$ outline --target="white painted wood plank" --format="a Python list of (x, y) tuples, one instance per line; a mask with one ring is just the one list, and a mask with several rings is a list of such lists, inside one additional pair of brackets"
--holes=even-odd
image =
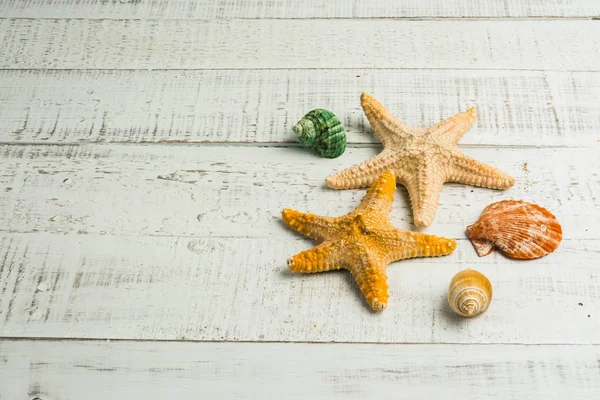
[[(284, 262), (287, 258), (314, 245), (310, 240), (301, 239), (290, 233), (271, 239), (243, 238), (209, 238), (150, 236), (24, 234), (1, 234), (0, 245), (2, 295), (0, 299), (0, 335), (4, 337), (38, 337), (231, 341), (389, 342), (394, 343), (599, 343), (597, 333), (600, 328), (600, 282), (597, 271), (600, 254), (600, 240), (565, 240), (556, 252), (542, 259), (525, 262), (510, 260), (496, 253), (479, 259), (468, 241), (461, 240), (454, 254), (446, 257), (405, 260), (388, 266), (389, 306), (383, 313), (372, 313), (349, 272), (341, 271), (311, 275), (291, 274)], [(489, 278), (494, 288), (493, 303), (486, 313), (475, 319), (465, 320), (453, 314), (446, 303), (447, 289), (453, 275), (464, 268), (476, 268)]]
[(492, 0), (475, 2), (466, 0), (451, 1), (435, 0), (410, 0), (406, 1), (386, 0), (378, 1), (355, 1), (354, 16), (358, 15), (366, 17), (388, 17), (392, 16), (403, 17), (508, 17), (571, 17), (598, 16), (600, 12), (600, 4), (593, 0), (528, 0), (524, 1), (514, 0)]
[[(310, 241), (283, 236), (277, 239), (142, 237), (103, 235), (56, 235), (38, 234), (1, 234), (0, 260), (3, 260), (0, 335), (4, 337), (25, 337), (223, 341), (379, 342), (394, 343), (559, 343), (598, 344), (600, 283), (596, 269), (599, 260), (600, 244), (598, 240), (566, 240), (552, 256), (528, 262), (515, 262), (495, 253), (479, 259), (467, 241), (461, 240), (455, 254), (444, 258), (411, 259), (392, 264), (387, 270), (390, 295), (389, 307), (382, 313), (372, 313), (349, 273), (342, 271), (312, 275), (291, 275), (284, 261), (288, 257), (313, 245)], [(447, 304), (447, 289), (452, 276), (463, 268), (474, 268), (487, 275), (494, 287), (493, 303), (486, 313), (475, 319), (462, 319), (451, 312)]]
[[(342, 215), (353, 209), (364, 195), (364, 190), (334, 190), (326, 187), (324, 181), (328, 175), (366, 159), (379, 152), (377, 148), (351, 148), (337, 160), (322, 159), (301, 147), (278, 148), (274, 147), (169, 145), (133, 146), (112, 144), (99, 146), (37, 146), (5, 145), (0, 148), (3, 166), (0, 184), (0, 230), (14, 232), (96, 233), (101, 234), (197, 236), (206, 237), (279, 237), (287, 231), (280, 224), (280, 210), (287, 208), (327, 215)], [(501, 199), (523, 199), (543, 205), (557, 215), (563, 226), (566, 239), (600, 239), (600, 228), (597, 223), (600, 207), (600, 191), (598, 146), (586, 149), (466, 148), (466, 154), (502, 169), (516, 178), (516, 185), (505, 192), (457, 184), (447, 184), (443, 191), (436, 220), (425, 232), (457, 238), (464, 237), (465, 226), (475, 221), (485, 206)], [(392, 220), (399, 228), (414, 229), (406, 190), (400, 185), (393, 208)]]
[(588, 70), (597, 70), (600, 56), (600, 25), (595, 21), (543, 20), (531, 21), (413, 21), (384, 19), (377, 21), (344, 20), (244, 20), (211, 22), (184, 20), (95, 20), (73, 19), (1, 19), (0, 24), (0, 68), (65, 69), (89, 68), (94, 69), (204, 69), (231, 68), (243, 69), (266, 68), (414, 68)]
[(5, 341), (0, 343), (0, 374), (7, 382), (0, 390), (0, 398), (13, 399), (31, 398), (71, 400), (139, 399), (192, 398), (202, 392), (202, 398), (219, 399), (249, 399), (266, 398), (289, 399), (355, 399), (391, 397), (395, 399), (430, 399), (435, 398), (560, 400), (571, 398), (580, 400), (597, 399), (600, 395), (598, 359), (600, 352), (597, 346), (483, 346), (472, 347), (441, 345), (399, 345), (289, 344), (173, 343)]
[(358, 70), (264, 70), (146, 71), (117, 70), (105, 71), (48, 71), (8, 70), (0, 71), (0, 142), (72, 143), (77, 142), (210, 142), (297, 143), (290, 127), (309, 110), (320, 107), (330, 109), (337, 113), (347, 127), (349, 143), (378, 143), (360, 107), (360, 93), (366, 91), (376, 96), (398, 117), (415, 126), (428, 126), (475, 105), (478, 111), (478, 123), (462, 140), (460, 144), (560, 146), (583, 146), (597, 143), (600, 138), (600, 73), (584, 72), (398, 70)]
[(7, 17), (36, 18), (137, 19), (151, 18), (198, 19), (257, 18), (356, 18), (375, 17), (380, 18), (475, 17), (587, 17), (600, 16), (600, 5), (595, 0), (491, 0), (475, 2), (466, 0), (405, 0), (401, 2), (394, 0), (365, 1), (345, 0), (268, 0), (175, 0), (165, 1), (159, 0), (139, 1), (65, 0), (48, 2), (43, 0), (5, 0), (0, 5), (0, 15)]
[[(462, 240), (455, 255), (438, 259), (408, 260), (390, 268), (391, 304), (382, 317), (369, 312), (349, 274), (337, 273), (314, 276), (291, 276), (284, 263), (288, 257), (313, 245), (282, 226), (279, 213), (284, 206), (329, 215), (342, 215), (356, 206), (365, 191), (334, 191), (323, 188), (322, 180), (335, 166), (298, 148), (268, 148), (203, 146), (10, 146), (1, 149), (5, 168), (0, 178), (0, 227), (4, 232), (0, 256), (4, 286), (0, 309), (0, 332), (6, 336), (76, 337), (215, 340), (273, 340), (498, 343), (596, 343), (599, 282), (594, 269), (599, 257), (597, 152), (595, 148), (574, 150), (560, 149), (468, 149), (468, 153), (487, 162), (503, 161), (518, 180), (517, 186), (506, 193), (451, 184), (443, 191), (439, 216), (427, 232), (464, 239), (464, 225), (475, 221), (485, 205), (507, 197), (536, 201), (552, 210), (563, 224), (565, 241), (554, 254), (534, 262), (514, 262), (498, 254), (478, 259), (469, 242)], [(495, 285), (494, 311), (474, 321), (458, 321), (449, 313), (443, 297), (452, 274), (468, 266), (484, 271)], [(395, 225), (410, 229), (410, 214), (404, 189), (399, 191), (392, 216)], [(357, 161), (372, 154), (375, 149), (352, 149), (342, 159)], [(556, 319), (566, 324), (556, 330)]]

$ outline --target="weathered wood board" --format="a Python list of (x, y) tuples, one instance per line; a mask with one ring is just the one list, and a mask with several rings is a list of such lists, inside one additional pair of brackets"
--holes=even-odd
[[(5, 171), (0, 180), (0, 225), (4, 235), (4, 293), (2, 334), (6, 336), (67, 337), (228, 340), (508, 343), (595, 343), (595, 304), (599, 287), (593, 266), (598, 257), (598, 161), (596, 149), (578, 149), (578, 157), (572, 157), (572, 149), (508, 149), (468, 148), (467, 153), (485, 161), (503, 160), (506, 170), (518, 177), (518, 185), (506, 192), (449, 184), (442, 193), (440, 213), (428, 232), (463, 239), (465, 221), (475, 221), (485, 205), (504, 198), (522, 198), (538, 202), (552, 210), (563, 224), (565, 241), (554, 255), (528, 263), (515, 262), (497, 254), (478, 259), (468, 241), (462, 239), (457, 253), (447, 258), (405, 261), (390, 269), (392, 304), (382, 317), (369, 312), (349, 275), (336, 273), (320, 276), (290, 277), (284, 259), (312, 244), (284, 228), (278, 212), (286, 207), (330, 215), (341, 215), (352, 209), (364, 194), (363, 190), (335, 191), (324, 188), (323, 178), (333, 170), (370, 156), (376, 149), (350, 149), (343, 159), (323, 161), (302, 148), (169, 145), (2, 146)], [(463, 325), (449, 316), (443, 295), (452, 274), (469, 265), (483, 270), (510, 295), (493, 300), (496, 313)], [(392, 219), (397, 226), (410, 229), (411, 215), (404, 190), (399, 188)], [(567, 322), (562, 330), (554, 327), (558, 316)], [(51, 290), (37, 290), (43, 281)]]
[(527, 346), (393, 345), (299, 344), (131, 342), (5, 341), (0, 344), (0, 376), (11, 385), (3, 387), (1, 399), (46, 399), (77, 400), (134, 399), (155, 400), (167, 398), (190, 398), (202, 393), (202, 398), (230, 400), (266, 398), (289, 399), (360, 399), (393, 395), (395, 399), (426, 399), (450, 397), (495, 399), (596, 400), (600, 395), (599, 367), (597, 360), (600, 356), (599, 346)]
[(198, 19), (267, 18), (288, 19), (313, 18), (456, 18), (473, 17), (477, 18), (534, 17), (600, 17), (600, 6), (595, 0), (490, 0), (473, 2), (468, 0), (439, 1), (405, 0), (401, 2), (395, 0), (362, 1), (350, 0), (201, 0), (157, 0), (135, 1), (123, 0), (117, 1), (95, 0), (63, 0), (50, 2), (42, 0), (5, 0), (0, 5), (0, 15), (7, 17), (36, 18), (136, 19)]
[[(510, 260), (497, 253), (479, 259), (468, 241), (462, 239), (453, 255), (442, 258), (411, 259), (392, 264), (388, 269), (390, 292), (389, 307), (382, 313), (372, 313), (349, 273), (341, 271), (312, 275), (292, 275), (284, 262), (287, 258), (312, 246), (312, 242), (289, 233), (277, 239), (172, 237), (168, 236), (21, 234), (1, 233), (0, 245), (2, 295), (0, 299), (0, 335), (4, 337), (46, 337), (172, 340), (430, 343), (560, 343), (599, 344), (597, 333), (600, 328), (600, 284), (596, 266), (600, 260), (600, 240), (564, 240), (558, 250), (548, 257), (528, 262)], [(477, 319), (461, 319), (450, 311), (445, 297), (451, 276), (467, 267), (476, 269), (488, 276), (494, 286), (494, 298), (491, 308)]]
[(476, 71), (446, 70), (355, 70), (221, 70), (187, 71), (74, 70), (70, 71), (0, 70), (0, 142), (61, 143), (104, 142), (273, 143), (297, 143), (290, 128), (309, 110), (320, 107), (330, 109), (340, 116), (347, 130), (349, 143), (379, 143), (373, 135), (360, 106), (360, 93), (366, 91), (377, 97), (399, 118), (414, 126), (428, 126), (473, 106), (477, 106), (478, 118), (476, 126), (461, 139), (461, 144), (546, 147), (551, 146), (580, 147), (597, 144), (600, 137), (600, 72)]
[[(600, 2), (593, 0), (380, 1), (330, 0), (169, 0), (118, 1), (92, 0), (7, 0), (0, 3), (0, 400), (161, 399), (166, 397), (247, 398), (356, 398), (599, 399), (600, 304), (600, 197)], [(284, 260), (315, 244), (283, 226), (279, 212), (286, 207), (328, 215), (343, 215), (361, 201), (363, 190), (336, 191), (324, 187), (325, 176), (374, 155), (380, 148), (360, 108), (359, 97), (363, 90), (374, 95), (408, 125), (425, 126), (476, 105), (479, 123), (460, 142), (466, 153), (516, 176), (516, 186), (504, 192), (453, 184), (445, 185), (435, 223), (422, 231), (459, 239), (456, 253), (444, 258), (406, 260), (389, 266), (390, 303), (385, 313), (372, 313), (349, 273), (342, 271), (313, 275), (292, 275)], [(565, 238), (555, 253), (537, 260), (521, 263), (496, 253), (479, 259), (463, 231), (490, 202), (513, 198), (533, 201), (550, 209), (561, 221)], [(343, 158), (322, 160), (297, 144), (290, 127), (309, 110), (319, 107), (333, 109), (347, 126), (349, 145)], [(451, 276), (467, 267), (486, 273), (495, 288), (492, 307), (476, 319), (462, 320), (450, 311), (445, 296)], [(415, 229), (405, 189), (398, 188), (391, 219), (398, 228)]]
[(493, 69), (598, 71), (600, 54), (600, 24), (592, 20), (465, 21), (457, 20), (432, 21), (378, 20), (375, 25), (370, 20), (246, 20), (224, 21), (168, 20), (12, 19), (0, 19), (0, 69), (197, 69), (366, 68)]
[[(135, 146), (110, 144), (99, 146), (90, 145), (42, 146), (2, 145), (0, 151), (4, 166), (0, 181), (0, 230), (11, 232), (35, 232), (218, 237), (280, 237), (285, 232), (279, 223), (281, 209), (287, 208), (327, 215), (342, 215), (353, 209), (364, 195), (364, 190), (335, 190), (327, 188), (324, 181), (328, 175), (366, 159), (377, 153), (376, 148), (351, 148), (340, 158), (332, 160), (322, 159), (301, 147), (158, 145)], [(435, 222), (421, 231), (457, 238), (464, 237), (464, 226), (475, 221), (486, 205), (503, 199), (521, 199), (538, 203), (552, 210), (563, 224), (565, 239), (600, 239), (600, 228), (597, 223), (600, 186), (598, 149), (577, 149), (577, 157), (573, 157), (573, 149), (491, 148), (465, 148), (466, 154), (495, 166), (516, 177), (516, 185), (505, 192), (457, 184), (445, 184)], [(400, 185), (393, 206), (392, 221), (399, 227), (413, 230), (412, 215), (406, 190)]]

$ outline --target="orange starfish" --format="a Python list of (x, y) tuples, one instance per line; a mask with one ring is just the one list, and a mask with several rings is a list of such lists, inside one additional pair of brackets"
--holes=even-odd
[(437, 210), (442, 187), (445, 182), (454, 182), (496, 189), (506, 189), (514, 185), (514, 178), (488, 165), (467, 156), (458, 148), (457, 144), (462, 135), (468, 131), (476, 119), (476, 112), (474, 108), (449, 118), (429, 128), (411, 128), (398, 120), (381, 104), (366, 92), (361, 95), (361, 105), (376, 135), (383, 144), (383, 151), (371, 159), (330, 176), (325, 180), (329, 186), (336, 189), (349, 189), (369, 186), (384, 170), (391, 169), (399, 181), (408, 191), (412, 206), (415, 226), (425, 227), (430, 225), (433, 221)]
[(392, 226), (389, 217), (396, 187), (395, 175), (390, 171), (385, 171), (372, 185), (358, 207), (350, 213), (340, 217), (323, 217), (287, 209), (282, 212), (283, 221), (293, 229), (323, 243), (314, 248), (300, 253), (287, 261), (289, 268), (294, 272), (312, 273), (344, 268), (351, 272), (370, 306), (377, 311), (385, 309), (388, 301), (388, 287), (385, 269), (389, 263), (407, 258), (448, 255), (456, 249), (455, 240), (409, 231), (401, 230)]

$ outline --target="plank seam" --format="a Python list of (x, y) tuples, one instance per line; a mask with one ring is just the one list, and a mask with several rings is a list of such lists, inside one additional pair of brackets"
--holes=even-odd
[(196, 67), (182, 68), (29, 68), (14, 68), (0, 67), (0, 71), (339, 71), (353, 70), (368, 71), (375, 71), (379, 70), (384, 71), (475, 71), (488, 71), (539, 72), (580, 73), (599, 73), (600, 69), (578, 69), (574, 70), (568, 69), (517, 68), (468, 68), (446, 67), (432, 68), (418, 67), (368, 67), (357, 66), (353, 67), (338, 67), (332, 68), (320, 67), (316, 68), (306, 67), (263, 67), (241, 68), (225, 68), (221, 67), (217, 68)]
[(285, 341), (263, 340), (259, 341), (247, 340), (205, 340), (183, 339), (140, 339), (118, 338), (90, 338), (68, 337), (38, 337), (0, 336), (0, 341), (52, 341), (106, 342), (142, 343), (147, 342), (170, 343), (208, 343), (221, 344), (225, 343), (248, 344), (282, 344), (286, 343), (293, 344), (330, 345), (334, 344), (345, 345), (350, 344), (363, 345), (415, 345), (434, 346), (438, 345), (465, 346), (519, 346), (523, 347), (542, 346), (566, 346), (581, 347), (600, 346), (600, 343), (527, 343), (518, 342), (512, 343), (505, 342), (497, 343), (491, 342), (487, 343), (441, 342), (392, 342), (386, 341), (382, 342), (370, 341), (353, 342), (351, 341)]
[(252, 17), (216, 18), (142, 18), (76, 17), (0, 17), (0, 20), (29, 20), (33, 21), (42, 20), (58, 21), (63, 20), (92, 21), (148, 21), (152, 22), (175, 21), (208, 22), (263, 21), (275, 20), (284, 21), (329, 21), (333, 20), (338, 21), (352, 20), (365, 21), (376, 21), (380, 20), (391, 21), (407, 21), (411, 22), (434, 21), (485, 21), (489, 20), (500, 21), (527, 21), (532, 20), (541, 21), (548, 20), (583, 21), (596, 20), (600, 19), (600, 13), (580, 16), (555, 16), (551, 15), (537, 16), (520, 16), (516, 17), (506, 16), (438, 16), (434, 17), (426, 16), (362, 17), (358, 16), (346, 17)]
[[(197, 141), (161, 140), (156, 142), (150, 141), (129, 142), (123, 141), (92, 141), (83, 143), (61, 142), (34, 142), (8, 141), (0, 142), (0, 146), (60, 146), (64, 147), (109, 146), (181, 146), (226, 147), (245, 147), (268, 148), (304, 148), (301, 144), (294, 142), (233, 142)], [(593, 146), (587, 145), (539, 145), (517, 144), (504, 145), (500, 144), (460, 144), (459, 148), (496, 149), (512, 149), (516, 148), (523, 149), (588, 149)], [(367, 148), (380, 148), (383, 146), (379, 143), (348, 143), (346, 148), (354, 148), (358, 149)]]

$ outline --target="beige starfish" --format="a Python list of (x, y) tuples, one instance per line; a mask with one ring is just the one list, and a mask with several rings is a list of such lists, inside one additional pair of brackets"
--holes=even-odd
[(340, 217), (323, 217), (312, 214), (306, 214), (286, 208), (282, 213), (283, 221), (293, 229), (323, 243), (288, 259), (288, 266), (294, 272), (318, 272), (344, 268), (351, 272), (370, 306), (375, 310), (383, 310), (388, 304), (388, 288), (385, 268), (391, 262), (408, 258), (430, 256), (440, 256), (452, 253), (456, 247), (456, 242), (452, 239), (397, 229), (391, 225), (389, 217), (396, 187), (395, 175), (390, 171), (386, 171), (372, 185), (358, 207), (350, 213)]
[(411, 128), (398, 120), (374, 98), (364, 92), (360, 98), (363, 109), (375, 133), (384, 146), (383, 151), (371, 159), (330, 176), (325, 180), (329, 186), (336, 189), (349, 189), (369, 186), (384, 170), (391, 169), (399, 182), (407, 188), (412, 205), (415, 226), (428, 227), (434, 220), (442, 187), (445, 182), (455, 182), (496, 189), (505, 189), (514, 185), (514, 178), (492, 167), (466, 156), (457, 146), (459, 138), (470, 129), (476, 118), (475, 107), (449, 118), (429, 128)]

